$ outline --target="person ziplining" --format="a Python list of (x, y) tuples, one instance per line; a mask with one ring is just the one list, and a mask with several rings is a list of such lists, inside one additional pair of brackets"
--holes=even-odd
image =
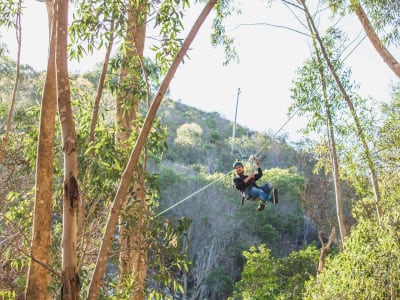
[(258, 211), (262, 211), (265, 207), (266, 203), (269, 202), (276, 205), (278, 202), (278, 190), (272, 186), (272, 184), (268, 182), (261, 186), (256, 185), (256, 181), (259, 180), (263, 175), (262, 170), (259, 164), (259, 161), (257, 157), (253, 157), (253, 161), (254, 161), (257, 167), (257, 173), (246, 175), (244, 171), (244, 165), (239, 161), (235, 161), (233, 165), (233, 169), (235, 170), (237, 176), (233, 179), (233, 183), (235, 187), (239, 190), (243, 198), (242, 199), (253, 200), (253, 201), (258, 199), (260, 202), (257, 208)]
[[(244, 168), (242, 162), (236, 161), (233, 166), (239, 178), (237, 181), (238, 185), (234, 183), (235, 187), (239, 190), (244, 197), (249, 200), (256, 200), (255, 196), (251, 196), (247, 185), (252, 183), (249, 183), (250, 179), (249, 179), (244, 182), (244, 178), (248, 177), (244, 173)], [(183, 199), (175, 203), (157, 214), (156, 217), (158, 217), (162, 215), (184, 202), (191, 199), (196, 195), (213, 185), (222, 180), (225, 175), (231, 174), (231, 171), (227, 171), (223, 176), (221, 176), (212, 182), (204, 186)], [(278, 193), (277, 189), (273, 189), (271, 184), (267, 183), (267, 188), (264, 187), (265, 191), (262, 190), (263, 194), (260, 191), (257, 192), (262, 195), (266, 200), (263, 203), (262, 198), (258, 198), (262, 201), (257, 208), (261, 212), (265, 207), (265, 203), (268, 201), (277, 205), (278, 201)], [(289, 122), (297, 113), (297, 110), (292, 113), (292, 114), (278, 130), (273, 134), (272, 138), (275, 138), (278, 134)], [(260, 175), (256, 174), (251, 174), (254, 176), (251, 181), (255, 182), (254, 178), (257, 176), (257, 180), (262, 177), (262, 172), (260, 168)], [(256, 155), (262, 151), (268, 144), (266, 143), (257, 153)], [(254, 187), (260, 190), (261, 188), (256, 185)], [(257, 190), (253, 189), (256, 196)], [(241, 179), (239, 173), (243, 173)], [(239, 166), (237, 171), (236, 166)], [(239, 169), (241, 165), (241, 171)], [(258, 164), (258, 159), (256, 158)], [(247, 193), (245, 192), (247, 189)], [(233, 147), (232, 152), (233, 154)], [(243, 199), (242, 202), (243, 205)]]

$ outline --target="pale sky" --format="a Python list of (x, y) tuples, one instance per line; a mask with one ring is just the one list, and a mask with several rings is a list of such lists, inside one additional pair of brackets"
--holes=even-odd
[[(185, 59), (185, 64), (180, 66), (171, 84), (171, 98), (209, 112), (217, 112), (222, 116), (230, 120), (234, 119), (238, 88), (240, 88), (237, 122), (241, 125), (257, 131), (274, 133), (288, 120), (287, 109), (290, 104), (289, 91), (296, 70), (310, 54), (309, 38), (289, 30), (265, 25), (239, 25), (244, 24), (267, 23), (294, 28), (305, 32), (289, 10), (278, 1), (270, 8), (266, 8), (263, 1), (252, 0), (241, 3), (242, 14), (231, 18), (227, 22), (227, 32), (235, 38), (240, 60), (240, 64), (233, 63), (228, 66), (223, 66), (224, 54), (221, 48), (214, 49), (210, 44), (211, 17), (207, 20), (192, 44), (189, 54), (190, 59)], [(370, 96), (386, 102), (390, 99), (390, 83), (399, 81), (373, 49), (368, 39), (364, 39), (354, 50), (356, 43), (349, 47), (345, 56), (351, 52), (345, 63), (353, 69), (353, 79), (361, 84), (361, 95)], [(32, 0), (28, 0), (24, 2), (27, 7), (22, 20), (23, 31), (22, 62), (29, 64), (38, 70), (46, 69), (48, 44), (47, 15), (44, 3)], [(359, 42), (365, 36), (356, 17), (352, 16), (339, 23), (341, 28), (347, 32), (351, 40), (357, 37)], [(103, 55), (95, 55), (80, 63), (71, 62), (70, 71), (84, 71), (93, 67), (95, 63), (101, 61)], [(287, 132), (292, 140), (302, 137), (295, 131), (305, 123), (296, 116), (284, 127), (283, 132)], [(2, 40), (7, 42), (11, 58), (16, 58), (15, 34), (2, 31)], [(185, 27), (189, 30), (199, 10), (191, 12)], [(391, 49), (396, 57), (400, 60), (400, 51)]]

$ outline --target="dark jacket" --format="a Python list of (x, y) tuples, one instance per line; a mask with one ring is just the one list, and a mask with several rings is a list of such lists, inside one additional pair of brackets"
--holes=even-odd
[(248, 177), (248, 175), (242, 174), (238, 176), (236, 176), (233, 180), (234, 186), (235, 184), (236, 189), (240, 190), (242, 193), (248, 188), (253, 186), (258, 187), (255, 182), (262, 177), (263, 174), (261, 168), (257, 168), (257, 175), (256, 173), (254, 179), (249, 181), (247, 184), (244, 181), (244, 179)]

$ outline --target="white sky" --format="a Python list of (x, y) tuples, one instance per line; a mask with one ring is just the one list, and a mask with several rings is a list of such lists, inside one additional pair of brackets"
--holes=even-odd
[[(193, 43), (189, 54), (190, 60), (186, 59), (184, 64), (180, 66), (171, 84), (171, 98), (206, 111), (215, 112), (230, 120), (234, 119), (238, 88), (240, 88), (237, 122), (241, 125), (259, 131), (274, 133), (288, 120), (287, 109), (290, 103), (289, 92), (296, 70), (309, 55), (309, 38), (285, 29), (268, 26), (237, 26), (241, 24), (267, 23), (295, 28), (304, 32), (297, 21), (287, 8), (277, 1), (272, 8), (266, 8), (263, 1), (252, 0), (241, 3), (242, 14), (231, 18), (228, 22), (228, 31), (235, 39), (241, 64), (222, 65), (224, 54), (221, 48), (214, 49), (210, 44), (211, 17), (207, 20)], [(377, 54), (366, 38), (350, 55), (346, 61), (353, 71), (353, 78), (361, 84), (361, 93), (365, 96), (370, 95), (380, 101), (388, 101), (390, 97), (390, 83), (399, 81)], [(38, 70), (45, 70), (47, 61), (48, 37), (46, 8), (44, 3), (32, 0), (26, 0), (23, 20), (22, 63), (29, 64)], [(355, 16), (339, 23), (342, 29), (349, 33), (350, 39), (355, 38), (361, 32), (359, 40), (365, 36)], [(71, 62), (69, 71), (84, 71), (93, 67), (96, 62), (101, 61), (103, 55), (95, 55), (80, 63)], [(305, 123), (295, 116), (283, 129), (293, 139), (300, 138), (295, 131)], [(2, 40), (7, 42), (11, 58), (16, 58), (16, 46), (14, 34), (10, 32), (2, 32)], [(190, 12), (189, 21), (186, 25), (187, 31), (191, 28), (194, 18), (198, 15), (198, 10)], [(400, 51), (391, 49), (396, 57), (400, 60)], [(352, 50), (356, 43), (347, 50)]]

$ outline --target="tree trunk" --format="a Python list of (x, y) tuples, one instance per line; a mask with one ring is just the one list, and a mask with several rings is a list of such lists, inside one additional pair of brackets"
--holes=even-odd
[[(97, 92), (94, 104), (90, 129), (89, 135), (89, 139), (88, 141), (89, 145), (94, 142), (96, 125), (97, 125), (98, 115), (100, 104), (101, 99), (103, 94), (104, 86), (105, 81), (110, 58), (112, 49), (114, 37), (114, 20), (111, 21), (110, 30), (109, 28), (110, 33), (109, 44), (107, 48), (100, 78), (99, 80)], [(92, 156), (92, 153), (88, 154)]]
[(374, 162), (364, 133), (362, 128), (354, 106), (350, 97), (345, 90), (326, 51), (317, 29), (305, 3), (305, 0), (300, 0), (304, 8), (305, 13), (308, 20), (311, 26), (310, 30), (314, 33), (319, 44), (323, 55), (326, 62), (345, 101), (349, 108), (356, 126), (357, 132), (363, 146), (368, 166), (371, 174), (371, 178), (375, 199), (375, 205), (377, 213), (377, 221), (380, 226), (381, 222), (382, 215), (381, 202), (381, 198), (377, 174)]
[(318, 63), (319, 67), (319, 72), (321, 79), (324, 100), (325, 112), (327, 119), (327, 128), (329, 144), (330, 153), (332, 165), (333, 179), (334, 183), (336, 204), (337, 217), (339, 226), (342, 245), (344, 245), (344, 241), (347, 235), (345, 224), (343, 209), (342, 196), (340, 182), (340, 178), (339, 161), (337, 153), (337, 149), (335, 140), (335, 136), (333, 128), (333, 122), (331, 112), (330, 105), (328, 101), (327, 90), (327, 86), (324, 74), (325, 74), (322, 59), (319, 52), (314, 38), (313, 39), (313, 44), (317, 54)]
[(63, 0), (57, 0), (57, 39), (56, 56), (57, 78), (58, 105), (62, 134), (64, 158), (63, 206), (62, 266), (62, 288), (61, 295), (62, 299), (78, 299), (79, 295), (79, 279), (77, 271), (76, 242), (77, 226), (77, 209), (79, 201), (79, 194), (77, 177), (78, 173), (77, 148), (77, 143), (71, 103), (67, 56), (68, 15), (68, 7), (69, 1)]
[(352, 8), (354, 6), (355, 12), (363, 27), (371, 43), (383, 60), (395, 74), (397, 76), (400, 78), (400, 64), (384, 45), (374, 30), (368, 18), (368, 17), (363, 9), (359, 0), (351, 0)]
[(108, 217), (107, 224), (105, 230), (101, 247), (98, 256), (96, 265), (89, 288), (88, 299), (97, 300), (99, 292), (101, 280), (104, 274), (106, 262), (114, 232), (122, 204), (126, 196), (133, 173), (137, 166), (140, 154), (142, 151), (158, 109), (170, 83), (177, 69), (187, 52), (190, 45), (201, 26), (216, 3), (217, 0), (210, 0), (205, 7), (196, 21), (169, 69), (149, 109), (143, 125), (134, 147), (131, 153), (130, 158), (124, 171)]
[(335, 233), (335, 227), (333, 227), (330, 235), (328, 241), (329, 242), (325, 245), (322, 238), (320, 234), (318, 236), (321, 243), (321, 249), (320, 254), (319, 263), (317, 271), (317, 275), (321, 274), (324, 268), (326, 256), (329, 249), (330, 249)]
[(344, 246), (344, 243), (347, 236), (347, 232), (345, 224), (343, 209), (342, 197), (340, 181), (338, 156), (337, 154), (337, 150), (333, 128), (332, 118), (328, 103), (326, 103), (326, 108), (327, 122), (329, 142), (330, 151), (332, 164), (334, 185), (335, 191), (336, 206), (337, 216), (339, 227), (342, 246)]
[[(142, 71), (146, 29), (147, 12), (148, 6), (147, 1), (135, 3), (133, 1), (130, 5), (127, 25), (128, 29), (125, 41), (127, 47), (120, 73), (120, 85), (122, 90), (116, 101), (117, 112), (116, 113), (117, 124), (116, 141), (117, 145), (123, 149), (129, 149), (128, 141), (133, 131), (139, 132), (140, 131), (135, 122), (138, 115), (139, 103), (142, 98), (141, 83), (143, 74), (145, 70)], [(120, 289), (124, 289), (123, 283), (125, 278), (133, 276), (133, 281), (135, 285), (133, 289), (132, 299), (143, 299), (145, 292), (145, 280), (147, 268), (147, 246), (145, 242), (144, 236), (147, 226), (147, 211), (145, 187), (145, 156), (142, 156), (143, 164), (135, 171), (134, 178), (133, 191), (131, 195), (127, 195), (123, 204), (123, 213), (121, 217), (120, 228), (120, 241), (119, 274)]]
[[(31, 247), (31, 258), (28, 275), (26, 294), (26, 299), (51, 299), (47, 288), (50, 283), (50, 277), (48, 271), (41, 265), (36, 262), (36, 259), (45, 265), (49, 265), (50, 261), (51, 225), (51, 216), (53, 201), (52, 193), (53, 177), (54, 140), (55, 132), (55, 121), (57, 102), (55, 60), (55, 20), (50, 19), (48, 24), (54, 24), (49, 28), (50, 36), (50, 45), (47, 69), (42, 101), (40, 122), (39, 137), (37, 153), (35, 194), (33, 232)], [(48, 5), (48, 10), (53, 10), (53, 5)], [(53, 12), (49, 13), (49, 18), (52, 18)]]

